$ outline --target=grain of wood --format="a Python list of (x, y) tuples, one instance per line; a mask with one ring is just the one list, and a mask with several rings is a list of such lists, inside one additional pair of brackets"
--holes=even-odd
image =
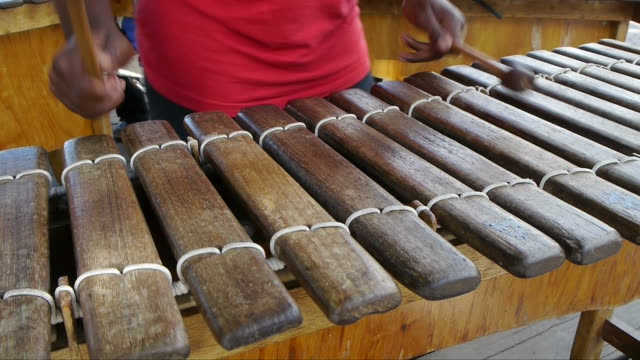
[(600, 309), (598, 310), (586, 311), (581, 314), (571, 353), (571, 359), (599, 359), (604, 345), (602, 337), (602, 332), (603, 326), (606, 320), (611, 317), (614, 309)]
[[(489, 197), (500, 206), (539, 229), (559, 243), (563, 248), (569, 260), (579, 264), (589, 264), (615, 254), (621, 247), (621, 237), (613, 228), (531, 184), (523, 184), (497, 188), (488, 192)], [(366, 124), (386, 135), (398, 143), (477, 191), (481, 191), (490, 185), (520, 179), (516, 175), (504, 169), (477, 153), (397, 110), (374, 113), (367, 118)], [(333, 95), (328, 98), (346, 111), (352, 112), (361, 119), (369, 112), (388, 108), (388, 104), (358, 89), (349, 89)]]
[[(222, 346), (229, 349), (252, 343), (299, 325), (302, 321), (298, 308), (277, 276), (269, 267), (262, 255), (255, 249), (245, 248), (231, 251), (225, 254), (200, 256), (186, 262), (182, 271), (191, 293), (195, 298), (209, 326)], [(169, 241), (176, 259), (193, 250), (208, 247), (223, 248), (226, 244), (252, 241), (193, 158), (187, 148), (181, 145), (173, 145), (160, 149), (149, 150), (136, 157), (135, 170)], [(164, 121), (147, 121), (127, 126), (122, 133), (122, 138), (130, 156), (144, 147), (180, 140), (170, 124)]]
[(579, 60), (584, 62), (607, 67), (612, 71), (636, 78), (640, 78), (640, 68), (632, 64), (625, 62), (618, 62), (619, 59), (594, 53), (577, 48), (571, 47), (560, 47), (553, 50), (553, 52), (559, 54)]
[[(462, 84), (470, 86), (478, 86), (491, 89), (489, 95), (503, 102), (516, 107), (546, 121), (550, 122), (564, 128), (573, 133), (584, 137), (624, 154), (632, 154), (640, 149), (640, 132), (548, 96), (532, 91), (523, 91), (519, 92), (513, 91), (500, 84), (500, 79), (492, 75), (472, 67), (464, 66), (455, 66), (447, 68), (442, 71), (443, 75)], [(616, 156), (613, 152), (604, 156)]]
[[(91, 358), (113, 358), (117, 357), (134, 358), (182, 358), (188, 355), (189, 347), (184, 325), (173, 296), (171, 285), (161, 271), (138, 270), (122, 275), (104, 275), (87, 278), (79, 286), (78, 300), (82, 306), (84, 329)], [(161, 264), (159, 257), (122, 162), (117, 159), (108, 159), (94, 165), (83, 165), (72, 169), (66, 175), (66, 188), (70, 214), (77, 270), (78, 275), (96, 269), (115, 268), (121, 271), (128, 265), (147, 263)], [(118, 153), (117, 147), (110, 136), (99, 135), (67, 141), (64, 147), (65, 167), (81, 160), (93, 160), (102, 155)]]
[(545, 50), (529, 52), (526, 56), (554, 65), (564, 68), (568, 68), (576, 72), (601, 81), (636, 93), (640, 93), (640, 80), (629, 76), (613, 72), (609, 70), (600, 67), (588, 66), (588, 63)]
[(619, 88), (615, 86), (572, 71), (560, 74), (563, 68), (553, 65), (522, 55), (515, 55), (502, 58), (501, 61), (509, 66), (520, 66), (527, 67), (536, 73), (552, 76), (554, 74), (554, 81), (580, 91), (600, 98), (635, 111), (640, 111), (640, 99), (637, 94), (631, 91)]
[[(23, 176), (16, 180), (0, 180), (0, 247), (0, 263), (2, 267), (0, 274), (0, 294), (12, 290), (28, 288), (49, 292), (49, 252), (48, 225), (48, 193), (50, 185), (46, 177), (39, 174)], [(0, 301), (0, 359), (19, 359), (48, 358), (50, 353), (50, 326), (51, 312), (48, 302), (36, 296), (18, 296)], [(49, 165), (45, 151), (37, 147), (22, 148), (0, 151), (0, 176), (15, 176), (24, 171), (37, 169), (48, 171)]]
[(585, 45), (580, 46), (580, 49), (602, 55), (615, 58), (616, 59), (621, 59), (632, 64), (636, 63), (640, 57), (640, 56), (632, 45), (628, 44), (626, 48), (621, 48), (624, 46), (611, 47), (610, 44), (596, 43), (583, 44)]
[[(274, 246), (277, 254), (331, 321), (337, 324), (348, 324), (356, 321), (365, 315), (387, 311), (398, 306), (401, 300), (398, 288), (390, 277), (345, 230), (338, 228), (323, 228), (309, 232), (296, 232), (283, 235)], [(311, 226), (318, 223), (335, 221), (311, 196), (255, 143), (248, 136), (238, 136), (211, 142), (203, 149), (206, 160), (213, 166), (225, 184), (235, 195), (268, 239), (277, 232), (286, 228), (300, 225)], [(210, 136), (230, 133), (242, 130), (232, 119), (222, 113), (197, 113), (188, 116), (184, 122), (191, 135), (201, 143)]]
[[(460, 295), (476, 288), (480, 281), (480, 276), (475, 265), (429, 227), (413, 213), (405, 211), (395, 211), (384, 214), (370, 214), (356, 218), (349, 226), (353, 237), (400, 282), (416, 293), (430, 300), (438, 300)], [(276, 133), (270, 133), (263, 141), (263, 148), (337, 220), (344, 223), (356, 211), (369, 208), (381, 209), (402, 204), (362, 172), (305, 128), (299, 127)], [(268, 129), (278, 126), (283, 127), (296, 121), (287, 113), (274, 106), (259, 106), (242, 110), (237, 117), (238, 123), (259, 138)]]
[[(561, 169), (573, 169), (575, 165), (498, 127), (440, 101), (418, 104), (413, 111), (413, 117), (441, 133), (459, 142), (486, 157), (499, 165), (523, 178), (530, 178), (537, 182), (547, 173)], [(576, 207), (603, 221), (614, 228), (625, 238), (637, 243), (640, 239), (640, 198), (632, 193), (591, 174), (577, 173), (570, 176), (555, 176), (546, 183), (545, 190)], [(376, 96), (407, 111), (415, 101), (433, 96), (407, 83), (399, 82), (383, 82), (374, 87), (373, 92)]]
[[(637, 43), (632, 43), (633, 41), (628, 42), (622, 41), (615, 39), (601, 39), (598, 43), (602, 45), (614, 48), (633, 53), (640, 54), (640, 49), (637, 45)], [(636, 30), (637, 32), (637, 27)]]
[[(515, 275), (521, 277), (530, 277), (540, 275), (557, 267), (564, 261), (564, 254), (559, 246), (544, 234), (513, 216), (483, 197), (469, 197), (462, 199), (450, 199), (439, 202), (430, 209), (443, 227)], [(334, 120), (323, 125), (319, 133), (320, 138), (387, 188), (404, 203), (416, 200), (426, 203), (438, 196), (451, 193), (460, 194), (473, 190), (378, 132), (368, 127), (352, 116), (341, 120)], [(291, 101), (287, 109), (294, 117), (315, 129), (319, 121), (328, 117), (345, 115), (345, 112), (320, 97)]]
[[(614, 159), (622, 159), (640, 149), (640, 133), (630, 134), (629, 141), (631, 149), (624, 153), (620, 153), (551, 123), (476, 91), (456, 95), (450, 100), (451, 104), (515, 135), (552, 153), (563, 158), (580, 167), (591, 168), (603, 161)], [(640, 194), (640, 161), (631, 161), (625, 163), (604, 167), (596, 173), (601, 177), (636, 194)], [(463, 90), (464, 86), (435, 73), (420, 73), (407, 78), (408, 82), (429, 93), (445, 98), (455, 91)]]

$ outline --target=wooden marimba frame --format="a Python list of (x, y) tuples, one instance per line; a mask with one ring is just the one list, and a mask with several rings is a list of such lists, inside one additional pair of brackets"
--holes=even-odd
[[(633, 270), (640, 264), (640, 116), (639, 49), (604, 41), (606, 45), (588, 44), (581, 49), (565, 48), (504, 58), (505, 65), (526, 65), (538, 73), (533, 90), (517, 93), (502, 86), (496, 78), (474, 67), (454, 66), (437, 73), (417, 73), (403, 81), (379, 82), (370, 94), (352, 88), (323, 98), (294, 100), (283, 110), (269, 105), (242, 110), (234, 120), (221, 113), (194, 113), (184, 120), (194, 140), (184, 143), (165, 121), (151, 121), (128, 126), (122, 134), (128, 161), (108, 135), (73, 139), (65, 143), (61, 185), (54, 187), (45, 152), (36, 147), (0, 151), (0, 231), (4, 271), (0, 278), (0, 357), (48, 357), (50, 353), (50, 323), (64, 322), (70, 348), (52, 351), (53, 358), (89, 357), (298, 358), (407, 358), (550, 317), (583, 311), (571, 357), (598, 357), (603, 338), (631, 356), (637, 355), (640, 339), (611, 316), (612, 309), (640, 297), (640, 279)], [(77, 270), (73, 285), (52, 289), (48, 281), (60, 258), (49, 259), (47, 229), (49, 206), (54, 216), (67, 206)], [(74, 317), (82, 316), (84, 345), (76, 346)], [(237, 217), (254, 225), (257, 233), (250, 236)]]

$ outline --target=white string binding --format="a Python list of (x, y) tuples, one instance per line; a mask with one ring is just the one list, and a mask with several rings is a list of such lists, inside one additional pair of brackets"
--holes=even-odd
[(594, 165), (595, 166), (591, 169), (595, 174), (601, 168), (608, 165), (615, 164), (620, 164), (633, 161), (640, 161), (640, 158), (639, 158), (635, 156), (631, 156), (629, 157), (625, 157), (621, 159), (609, 159), (601, 161)]
[(136, 158), (141, 154), (147, 151), (154, 149), (159, 149), (161, 148), (157, 145), (151, 145), (141, 148), (133, 153), (130, 159), (130, 166), (131, 170), (135, 172), (135, 168), (134, 166)]
[(67, 285), (60, 285), (55, 289), (54, 296), (57, 299), (60, 293), (65, 292), (71, 296), (72, 312), (75, 319), (81, 318), (82, 316), (81, 308), (78, 305), (76, 294), (74, 290), (71, 286)]
[(558, 170), (550, 172), (544, 175), (539, 184), (539, 189), (544, 189), (544, 187), (547, 181), (552, 178), (556, 176), (565, 175), (572, 175), (578, 173), (590, 173), (594, 175), (595, 175), (595, 171), (591, 169), (585, 168), (574, 168), (567, 171), (568, 170)]
[(314, 134), (319, 137), (319, 131), (322, 126), (323, 125), (328, 122), (332, 121), (336, 121), (343, 120), (347, 118), (353, 118), (357, 120), (357, 116), (353, 114), (341, 114), (343, 115), (328, 117), (323, 119), (319, 121), (316, 125), (314, 130)]
[(636, 58), (632, 63), (632, 64), (637, 65), (638, 65), (639, 60), (640, 62), (640, 57), (638, 58)]
[(21, 172), (14, 176), (8, 175), (0, 176), (0, 181), (11, 180), (17, 180), (23, 177), (30, 175), (44, 175), (49, 183), (49, 187), (51, 187), (52, 183), (52, 177), (50, 173), (44, 170), (40, 169), (33, 169), (29, 170), (26, 170)]
[(491, 191), (498, 188), (505, 187), (513, 187), (517, 185), (524, 184), (531, 184), (535, 186), (537, 186), (537, 185), (533, 180), (529, 179), (515, 179), (508, 182), (500, 182), (488, 185), (481, 192), (487, 194)]
[(214, 247), (205, 247), (207, 248), (202, 248), (189, 251), (182, 255), (179, 259), (177, 263), (176, 270), (178, 276), (179, 282), (185, 284), (185, 288), (187, 283), (185, 283), (182, 271), (183, 266), (186, 261), (193, 257), (207, 254), (220, 255), (221, 253), (219, 249)]
[(428, 103), (434, 100), (438, 100), (442, 101), (442, 98), (438, 96), (430, 96), (432, 97), (420, 99), (411, 104), (408, 110), (407, 115), (412, 118), (413, 109), (414, 110), (416, 106), (421, 104), (424, 103)]
[(25, 296), (32, 296), (40, 298), (48, 302), (50, 307), (51, 320), (51, 324), (56, 324), (56, 309), (54, 300), (52, 296), (48, 293), (44, 291), (36, 289), (30, 288), (22, 288), (20, 289), (15, 289), (6, 291), (3, 296), (2, 300), (6, 300), (12, 297)]
[(579, 68), (575, 71), (576, 73), (581, 74), (581, 72), (591, 67), (601, 68), (609, 70), (605, 67), (597, 64), (587, 63)]
[(319, 229), (328, 228), (339, 228), (344, 230), (350, 234), (349, 228), (345, 224), (338, 222), (324, 222), (315, 224), (310, 227), (304, 225), (300, 225), (288, 227), (278, 231), (272, 235), (269, 245), (271, 253), (275, 259), (279, 257), (275, 249), (275, 245), (278, 239), (283, 236), (287, 234), (298, 232), (311, 232)]
[(449, 104), (454, 96), (472, 91), (477, 91), (476, 88), (472, 87), (466, 87), (466, 88), (458, 90), (456, 90), (449, 94), (446, 99), (446, 103)]
[(501, 85), (501, 83), (496, 83), (484, 88), (483, 88), (486, 94), (487, 95), (491, 95), (491, 90), (495, 87)]
[(622, 59), (620, 59), (616, 61), (611, 63), (606, 66), (607, 69), (612, 70), (612, 67), (619, 64), (626, 63), (626, 61)]
[(375, 208), (365, 208), (356, 211), (353, 213), (346, 219), (345, 224), (348, 227), (350, 227), (350, 224), (358, 217), (374, 213), (380, 214), (381, 212), (379, 209)]
[(426, 207), (429, 211), (436, 204), (441, 201), (451, 199), (459, 199), (459, 194), (450, 193), (449, 194), (445, 194), (437, 196), (432, 199), (427, 203)]
[(282, 127), (273, 127), (268, 129), (263, 132), (259, 138), (259, 139), (258, 143), (261, 148), (263, 148), (263, 141), (268, 134), (279, 131), (286, 131), (290, 129), (298, 127), (302, 127), (306, 128), (305, 124), (301, 122), (296, 122), (288, 124), (286, 126)]
[(123, 156), (119, 154), (107, 154), (98, 157), (93, 160), (81, 160), (71, 164), (65, 168), (62, 172), (61, 177), (62, 185), (66, 187), (66, 181), (65, 181), (67, 173), (71, 170), (79, 166), (86, 165), (92, 165), (97, 164), (105, 160), (116, 159), (122, 161), (126, 167), (127, 161)]
[(200, 155), (200, 160), (203, 161), (204, 157), (204, 150), (207, 144), (213, 141), (221, 139), (230, 139), (237, 136), (247, 136), (253, 139), (253, 136), (248, 131), (240, 130), (238, 131), (234, 131), (228, 134), (218, 134), (207, 137), (200, 145), (199, 153)]
[(377, 109), (379, 110), (373, 110), (368, 112), (363, 116), (362, 121), (365, 125), (367, 120), (371, 115), (373, 115), (379, 113), (383, 113), (383, 110)]
[(483, 192), (471, 191), (469, 192), (465, 192), (461, 194), (459, 198), (462, 199), (472, 197), (483, 197), (487, 199), (489, 199), (489, 197)]
[(546, 77), (547, 79), (555, 82), (555, 77), (572, 71), (570, 68), (563, 68), (563, 69), (551, 75), (547, 75)]

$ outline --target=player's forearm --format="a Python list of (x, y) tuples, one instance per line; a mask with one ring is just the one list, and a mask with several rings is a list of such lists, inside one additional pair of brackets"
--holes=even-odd
[[(110, 0), (86, 0), (85, 2), (87, 10), (87, 13), (92, 30), (94, 33), (98, 33), (111, 30), (115, 27), (114, 22), (114, 17)], [(55, 6), (61, 21), (61, 24), (66, 38), (69, 38), (73, 34), (71, 21), (68, 15), (67, 4), (70, 1), (84, 1), (82, 0), (54, 0)]]

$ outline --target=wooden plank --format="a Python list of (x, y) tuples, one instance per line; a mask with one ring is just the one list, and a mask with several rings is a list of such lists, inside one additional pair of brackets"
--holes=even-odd
[[(48, 201), (49, 181), (43, 174), (31, 174), (15, 180), (0, 180), (0, 256), (3, 271), (0, 272), (0, 293), (4, 295), (7, 291), (21, 289), (35, 289), (49, 293), (50, 284), (49, 279)], [(35, 296), (15, 296), (0, 301), (0, 359), (19, 359), (48, 358), (50, 351), (50, 332), (51, 308), (47, 301)], [(22, 172), (36, 169), (48, 171), (49, 165), (45, 151), (37, 147), (30, 147), (0, 151), (0, 176), (16, 176)]]
[(604, 343), (602, 336), (602, 332), (604, 323), (613, 314), (613, 309), (598, 309), (600, 310), (585, 311), (581, 315), (571, 353), (571, 359), (600, 359), (600, 357)]
[(635, 111), (640, 111), (640, 97), (635, 93), (574, 72), (559, 73), (565, 71), (560, 67), (549, 64), (535, 59), (520, 55), (503, 57), (501, 61), (509, 66), (522, 66), (530, 68), (534, 72), (550, 76), (554, 76), (553, 80), (559, 83), (583, 92), (603, 99), (615, 104), (623, 106)]
[(587, 63), (555, 53), (544, 50), (529, 52), (527, 56), (534, 58), (538, 60), (575, 71), (587, 76), (636, 93), (640, 93), (640, 80), (634, 78), (626, 75), (616, 73), (599, 67), (587, 66)]
[[(489, 201), (487, 197), (473, 196), (460, 199), (446, 199), (437, 203), (431, 210), (445, 229), (503, 267), (515, 276), (524, 277), (536, 276), (552, 270), (561, 264), (564, 258), (561, 248), (552, 240), (538, 230), (516, 218)], [(368, 127), (353, 116), (325, 123), (319, 133), (320, 138), (387, 188), (404, 203), (416, 200), (426, 204), (438, 196), (471, 192), (470, 188), (383, 135)], [(345, 112), (320, 97), (293, 101), (287, 106), (288, 112), (317, 132), (316, 126), (322, 119), (345, 115)]]
[[(629, 139), (632, 145), (625, 154), (615, 151), (521, 110), (476, 91), (456, 94), (449, 103), (538, 146), (579, 166), (591, 169), (606, 160), (617, 159), (624, 159), (640, 149), (640, 137), (637, 133)], [(597, 171), (598, 175), (636, 194), (640, 194), (640, 161), (630, 161), (621, 164), (609, 165)], [(446, 99), (454, 92), (463, 90), (467, 87), (462, 85), (435, 73), (421, 73), (410, 76), (406, 81), (427, 92)]]
[[(349, 225), (353, 237), (388, 271), (400, 282), (408, 288), (427, 299), (436, 300), (457, 296), (475, 289), (481, 280), (476, 266), (414, 214), (407, 211), (393, 211), (385, 214), (369, 214), (355, 218)], [(337, 220), (344, 223), (357, 211), (369, 208), (381, 209), (403, 205), (381, 187), (305, 128), (296, 127), (283, 131), (269, 134), (263, 140), (263, 148)], [(237, 122), (257, 138), (273, 127), (284, 127), (297, 121), (277, 107), (266, 105), (242, 110), (237, 116)]]
[[(135, 270), (122, 275), (100, 275), (87, 278), (78, 285), (78, 300), (82, 306), (84, 329), (91, 358), (136, 357), (186, 357), (190, 349), (184, 327), (173, 294), (171, 285), (163, 272), (152, 270)], [(161, 263), (123, 164), (119, 159), (107, 159), (96, 164), (77, 166), (66, 173), (65, 179), (72, 229), (77, 271), (79, 275), (95, 269), (114, 268), (121, 272), (129, 265), (152, 263), (157, 265)], [(118, 154), (117, 147), (110, 136), (101, 135), (71, 140), (65, 143), (64, 150), (65, 167), (83, 160), (93, 160), (106, 154)]]
[[(343, 228), (328, 227), (310, 231), (283, 234), (273, 247), (276, 253), (332, 322), (343, 325), (355, 322), (365, 315), (387, 311), (398, 306), (401, 300), (398, 288), (390, 277)], [(214, 167), (224, 183), (235, 195), (265, 235), (270, 238), (278, 232), (293, 226), (311, 226), (316, 224), (335, 221), (325, 210), (248, 136), (235, 136), (210, 142), (202, 149), (207, 161)], [(212, 136), (225, 135), (242, 129), (224, 113), (192, 113), (185, 120), (187, 129), (201, 144)]]
[(545, 95), (530, 90), (518, 92), (509, 89), (501, 85), (501, 80), (490, 74), (468, 66), (454, 66), (443, 70), (441, 74), (466, 86), (479, 86), (486, 89), (491, 88), (489, 95), (493, 97), (542, 119), (562, 127), (577, 135), (583, 136), (624, 154), (631, 154), (640, 150), (640, 132), (614, 122), (602, 117)]
[(640, 54), (637, 53), (637, 51), (630, 51), (635, 49), (630, 44), (628, 48), (620, 49), (621, 46), (615, 47), (611, 47), (606, 45), (593, 43), (583, 44), (585, 45), (580, 46), (580, 49), (602, 55), (615, 58), (624, 60), (634, 65), (640, 58)]
[[(506, 131), (455, 108), (441, 101), (432, 101), (428, 103), (418, 104), (413, 111), (413, 117), (449, 137), (465, 145), (507, 169), (524, 178), (532, 178), (538, 183), (545, 174), (562, 169), (572, 169), (576, 166)], [(640, 198), (632, 193), (591, 174), (585, 173), (576, 173), (569, 176), (556, 176), (548, 180), (544, 189), (552, 194), (608, 224), (620, 232), (622, 236), (636, 243), (640, 242)], [(372, 89), (372, 93), (386, 102), (396, 105), (406, 112), (415, 101), (433, 96), (403, 82), (381, 82)]]
[(616, 317), (610, 318), (604, 322), (602, 329), (602, 339), (631, 358), (636, 358), (640, 357), (640, 332), (635, 329)]
[[(222, 346), (229, 349), (252, 343), (299, 325), (302, 321), (298, 308), (276, 275), (259, 252), (249, 247), (228, 252), (218, 256), (201, 256), (185, 262), (182, 272), (191, 293), (195, 298), (210, 328)], [(158, 217), (173, 251), (175, 258), (179, 259), (188, 252), (202, 248), (213, 247), (220, 249), (231, 243), (252, 242), (249, 237), (193, 158), (187, 148), (178, 144), (161, 149), (153, 149), (136, 156), (135, 170)], [(146, 121), (126, 127), (122, 133), (122, 138), (130, 156), (146, 147), (181, 140), (167, 121)]]
[[(379, 131), (406, 148), (455, 177), (478, 192), (490, 185), (519, 179), (516, 175), (500, 167), (484, 157), (397, 110), (383, 111), (390, 105), (358, 89), (349, 89), (330, 96), (328, 99), (345, 110), (353, 113), (361, 119), (372, 111), (381, 111), (367, 117), (366, 124)], [(615, 254), (621, 248), (621, 239), (619, 234), (609, 226), (531, 184), (499, 187), (487, 192), (488, 196), (501, 207), (539, 229), (559, 243), (563, 248), (569, 260), (579, 264), (589, 264)]]
[[(60, 23), (53, 1), (37, 4), (27, 3), (21, 6), (9, 9), (0, 10), (0, 36), (24, 31), (42, 28)], [(134, 11), (132, 0), (112, 0), (113, 11), (116, 16), (133, 16)]]
[(571, 47), (560, 47), (553, 50), (553, 52), (588, 63), (604, 66), (615, 72), (619, 73), (639, 79), (640, 79), (640, 67), (624, 62), (618, 62), (618, 59), (594, 53), (577, 48)]

